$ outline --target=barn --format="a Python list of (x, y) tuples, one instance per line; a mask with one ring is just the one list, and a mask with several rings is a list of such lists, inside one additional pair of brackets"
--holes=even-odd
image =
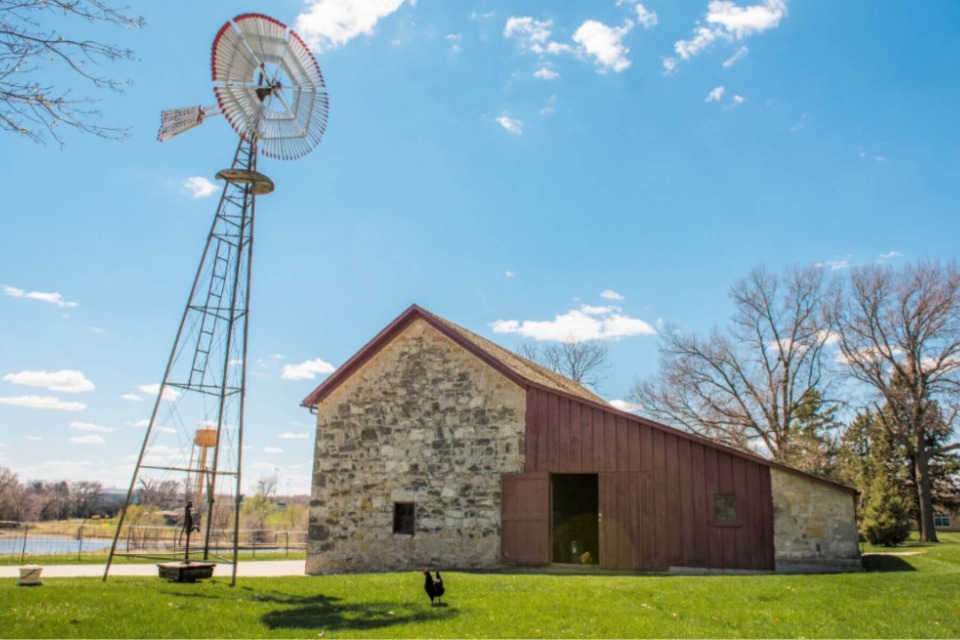
[(302, 401), (316, 416), (316, 439), (308, 540), (307, 574), (395, 570), (426, 566), (461, 568), (563, 565), (585, 569), (641, 572), (818, 571), (857, 570), (860, 566), (854, 490), (616, 409), (588, 390), (414, 304), (400, 315)]

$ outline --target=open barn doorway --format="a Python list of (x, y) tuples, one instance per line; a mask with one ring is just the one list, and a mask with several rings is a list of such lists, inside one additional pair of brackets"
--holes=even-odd
[(552, 563), (575, 564), (595, 564), (599, 562), (599, 495), (597, 474), (551, 474), (552, 515), (552, 546), (551, 559)]

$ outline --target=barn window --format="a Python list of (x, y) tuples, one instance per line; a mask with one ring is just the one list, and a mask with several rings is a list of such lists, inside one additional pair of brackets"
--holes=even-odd
[(942, 512), (934, 512), (934, 526), (937, 528), (950, 528), (950, 519), (949, 514)]
[(415, 528), (415, 503), (409, 502), (394, 502), (393, 534), (413, 535)]
[(732, 493), (714, 493), (714, 524), (730, 526), (739, 524), (736, 495)]

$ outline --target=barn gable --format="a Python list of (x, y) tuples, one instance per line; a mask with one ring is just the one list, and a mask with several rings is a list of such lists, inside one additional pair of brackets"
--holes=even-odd
[(307, 573), (400, 569), (421, 563), (463, 567), (492, 567), (499, 561), (500, 475), (521, 471), (525, 404), (524, 390), (502, 373), (470, 353), (424, 318), (413, 318), (398, 327), (359, 362), (354, 361), (350, 374), (325, 387), (317, 402), (317, 431), (308, 541)]
[[(583, 387), (415, 305), (390, 324), (302, 402), (319, 414), (308, 554), (308, 572), (387, 569), (437, 561), (445, 566), (482, 567), (590, 560), (606, 568), (657, 572), (682, 567), (713, 570), (776, 570), (792, 568), (845, 569), (855, 566), (859, 557), (851, 489), (616, 409)], [(414, 533), (397, 532), (397, 519), (413, 517)]]

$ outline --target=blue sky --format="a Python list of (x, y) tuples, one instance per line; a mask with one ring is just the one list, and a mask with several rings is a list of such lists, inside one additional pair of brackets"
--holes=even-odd
[(601, 394), (612, 401), (624, 398), (632, 382), (657, 370), (656, 332), (664, 321), (702, 332), (729, 317), (728, 287), (752, 268), (814, 263), (832, 271), (873, 262), (956, 257), (960, 187), (960, 84), (960, 5), (944, 0), (924, 2), (644, 1), (564, 2), (278, 0), (267, 3), (132, 2), (147, 24), (139, 32), (92, 32), (135, 50), (138, 60), (106, 66), (102, 71), (134, 82), (124, 94), (97, 93), (103, 123), (130, 126), (131, 138), (118, 143), (66, 133), (64, 147), (39, 145), (5, 132), (0, 139), (3, 197), (0, 234), (0, 462), (25, 478), (98, 480), (109, 486), (126, 486), (162, 372), (220, 190), (205, 188), (230, 161), (237, 140), (224, 119), (210, 118), (203, 126), (162, 144), (155, 141), (161, 109), (214, 103), (209, 62), (211, 40), (224, 21), (246, 11), (263, 11), (296, 29), (316, 51), (331, 97), (330, 124), (322, 144), (303, 160), (260, 162), (278, 189), (258, 202), (244, 474), (251, 480), (277, 472), (281, 491), (307, 491), (312, 461), (312, 416), (298, 404), (319, 382), (413, 302), (511, 348), (528, 339), (595, 337), (609, 341), (612, 365)]

